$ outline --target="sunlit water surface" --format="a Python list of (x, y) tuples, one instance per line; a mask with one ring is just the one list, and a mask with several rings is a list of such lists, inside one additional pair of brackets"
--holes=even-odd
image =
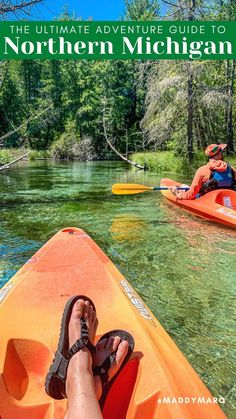
[[(66, 226), (77, 226), (87, 231), (127, 278), (144, 300), (216, 397), (223, 396), (226, 400), (226, 404), (222, 406), (229, 418), (236, 418), (235, 357), (235, 293), (236, 261), (235, 232), (210, 223), (187, 214), (167, 203), (159, 192), (149, 192), (136, 195), (114, 196), (111, 192), (111, 184), (118, 182), (134, 182), (154, 186), (160, 184), (160, 179), (157, 175), (134, 170), (122, 163), (112, 162), (73, 163), (63, 162), (57, 163), (42, 162), (21, 163), (10, 170), (0, 174), (0, 227), (0, 286), (10, 279), (23, 263), (55, 233)], [(176, 178), (173, 174), (166, 174), (162, 176)], [(183, 182), (189, 181), (183, 178)]]

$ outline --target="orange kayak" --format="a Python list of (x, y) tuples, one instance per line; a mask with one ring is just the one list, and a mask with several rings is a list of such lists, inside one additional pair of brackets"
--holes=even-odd
[(68, 228), (57, 233), (38, 251), (0, 291), (1, 344), (0, 349), (0, 418), (5, 419), (64, 419), (67, 404), (66, 400), (56, 401), (47, 396), (44, 390), (45, 378), (57, 345), (61, 317), (65, 304), (70, 296), (77, 294), (85, 294), (93, 300), (97, 310), (99, 321), (97, 340), (103, 333), (113, 329), (124, 329), (130, 332), (135, 340), (134, 358), (129, 361), (116, 380), (106, 400), (103, 412), (104, 418), (111, 419), (135, 418), (140, 419), (156, 418), (160, 419), (210, 419), (226, 417), (206, 387), (175, 344), (128, 282), (91, 238), (82, 229)]
[[(224, 189), (219, 189), (207, 193), (207, 194), (197, 199), (191, 200), (181, 200), (177, 199), (175, 195), (171, 191), (167, 190), (162, 190), (161, 192), (168, 201), (188, 211), (208, 220), (234, 228), (236, 228), (236, 192), (232, 190)], [(180, 186), (181, 184), (170, 179), (161, 179), (161, 187)]]

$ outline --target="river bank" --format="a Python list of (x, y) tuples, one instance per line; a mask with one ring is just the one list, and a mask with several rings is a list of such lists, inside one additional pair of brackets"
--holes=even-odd
[(51, 158), (51, 153), (47, 150), (37, 151), (39, 150), (32, 150), (29, 148), (3, 148), (1, 149), (0, 150), (0, 165), (4, 165), (9, 163), (12, 161), (17, 159), (26, 154), (30, 152), (29, 156), (26, 157), (25, 160), (30, 160), (32, 161), (38, 159), (46, 159)]
[[(132, 160), (141, 165), (147, 165), (150, 170), (157, 173), (169, 172), (188, 176), (192, 176), (198, 168), (206, 163), (206, 158), (203, 152), (198, 152), (194, 154), (194, 158), (191, 164), (189, 163), (187, 159), (183, 157), (177, 156), (171, 151), (163, 151), (161, 152), (156, 152), (136, 153), (132, 155)], [(235, 167), (236, 167), (236, 155), (234, 156), (225, 156), (225, 160)]]
[[(185, 176), (192, 176), (200, 166), (206, 164), (206, 159), (203, 152), (199, 152), (195, 153), (193, 162), (190, 164), (186, 158), (177, 156), (171, 151), (164, 151), (160, 152), (154, 152), (136, 153), (132, 154), (131, 160), (136, 163), (142, 166), (147, 166), (150, 171), (154, 173), (166, 173), (166, 172), (179, 174)], [(25, 159), (30, 161), (37, 160), (49, 159), (56, 160), (60, 160), (60, 156), (55, 158), (54, 151), (50, 150), (31, 150), (27, 148), (5, 148), (0, 150), (0, 165), (6, 164), (16, 159), (30, 151), (29, 156)], [(232, 156), (225, 155), (225, 160), (229, 162), (232, 166), (236, 167), (236, 155)], [(61, 158), (63, 160), (86, 161), (86, 158), (79, 159)], [(98, 158), (93, 158), (92, 161), (98, 161)], [(112, 157), (110, 153), (108, 157)]]

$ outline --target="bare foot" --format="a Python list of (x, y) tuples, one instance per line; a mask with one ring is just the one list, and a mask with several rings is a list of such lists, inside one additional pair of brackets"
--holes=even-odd
[[(88, 327), (90, 342), (94, 343), (95, 336), (98, 323), (97, 317), (93, 307), (89, 302), (81, 299), (76, 301), (73, 307), (71, 316), (69, 324), (69, 348), (81, 337), (81, 328), (80, 319), (83, 317)], [(74, 383), (78, 376), (78, 370), (81, 375), (82, 371), (92, 373), (92, 357), (90, 351), (86, 348), (84, 348), (71, 357), (69, 364), (67, 372), (66, 389), (66, 393), (68, 394), (70, 383)]]
[[(113, 378), (121, 366), (125, 358), (129, 348), (129, 344), (125, 340), (121, 342), (120, 336), (111, 336), (107, 339), (104, 339), (96, 345), (96, 352), (93, 358), (93, 367), (97, 367), (102, 365), (105, 360), (114, 352), (117, 351), (115, 358), (109, 370), (108, 369), (108, 374), (109, 380)], [(94, 377), (96, 394), (98, 401), (101, 397), (102, 393), (102, 381), (100, 375), (95, 375)]]

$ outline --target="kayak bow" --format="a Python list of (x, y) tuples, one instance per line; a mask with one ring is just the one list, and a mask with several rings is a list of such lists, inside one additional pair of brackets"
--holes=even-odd
[[(0, 291), (1, 344), (0, 349), (0, 416), (5, 419), (64, 419), (67, 401), (54, 401), (44, 391), (45, 376), (57, 346), (61, 315), (66, 302), (70, 296), (78, 294), (88, 295), (95, 303), (99, 319), (97, 339), (104, 333), (112, 329), (125, 329), (133, 335), (136, 344), (134, 358), (130, 360), (120, 374), (107, 397), (103, 411), (103, 416), (108, 419), (136, 418), (141, 419), (156, 418), (161, 419), (226, 418), (216, 402), (208, 402), (213, 399), (210, 393), (178, 348), (128, 282), (91, 238), (82, 229), (68, 228), (57, 233), (38, 251)], [(205, 404), (192, 401), (199, 397), (209, 401)]]

